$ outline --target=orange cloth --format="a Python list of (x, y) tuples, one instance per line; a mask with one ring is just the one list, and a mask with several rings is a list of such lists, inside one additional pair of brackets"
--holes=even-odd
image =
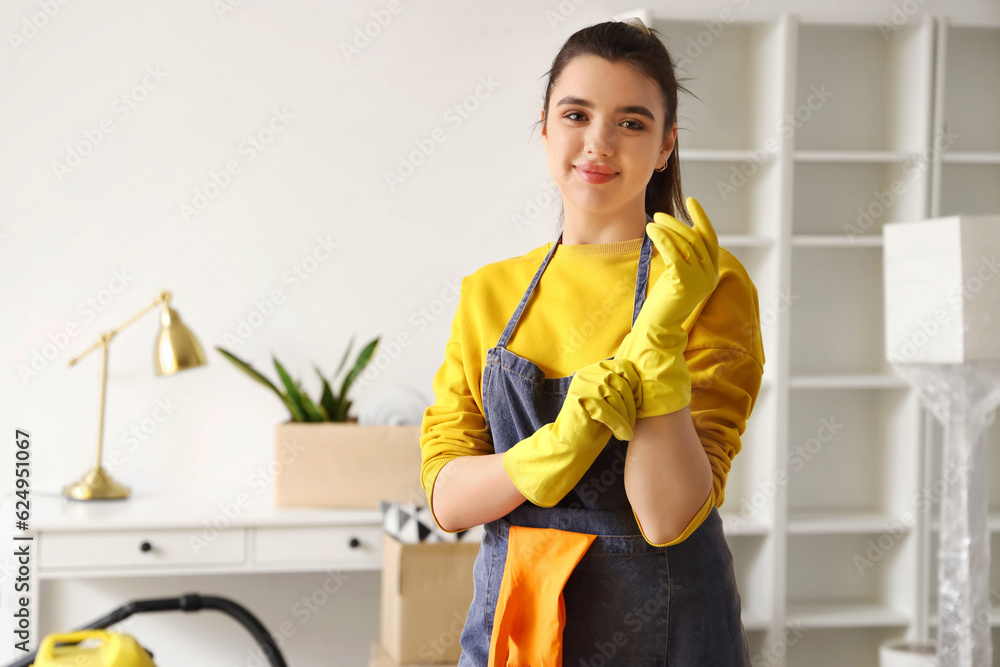
[(562, 638), (565, 621), (565, 609), (562, 591), (569, 577), (597, 536), (548, 528), (510, 526), (505, 568), (498, 597), (490, 646), (488, 667), (562, 667)]

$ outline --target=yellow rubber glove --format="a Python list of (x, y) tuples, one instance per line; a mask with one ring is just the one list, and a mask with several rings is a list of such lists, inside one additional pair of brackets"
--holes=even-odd
[(621, 344), (614, 359), (631, 361), (642, 382), (637, 407), (637, 418), (670, 414), (690, 404), (691, 396), (690, 375), (683, 353), (687, 345), (687, 334), (682, 328), (682, 324), (701, 301), (715, 289), (719, 279), (719, 247), (717, 234), (700, 204), (692, 197), (687, 197), (686, 208), (695, 225), (693, 229), (670, 215), (660, 212), (653, 214), (654, 222), (647, 224), (646, 231), (666, 263), (664, 271), (650, 291), (630, 331)]
[(574, 487), (610, 440), (612, 435), (624, 441), (631, 439), (636, 416), (636, 404), (642, 398), (634, 393), (640, 386), (639, 377), (631, 362), (626, 360), (606, 359), (586, 366), (575, 373), (569, 385), (566, 398), (555, 421), (542, 426), (532, 435), (520, 441), (503, 454), (501, 461), (508, 475), (518, 490), (531, 502), (542, 507), (553, 507)]

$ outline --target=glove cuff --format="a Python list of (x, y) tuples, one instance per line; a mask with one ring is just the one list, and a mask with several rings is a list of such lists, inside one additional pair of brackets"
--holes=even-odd
[(615, 355), (615, 359), (631, 361), (640, 375), (664, 355), (673, 354), (682, 354), (688, 344), (688, 334), (682, 327), (680, 323), (668, 324), (660, 322), (643, 328), (635, 327), (624, 338)]
[(684, 377), (667, 384), (659, 382), (643, 382), (643, 399), (641, 405), (637, 406), (637, 419), (641, 418), (665, 415), (682, 409), (691, 403), (691, 389), (689, 377)]
[(691, 396), (690, 372), (683, 354), (687, 343), (687, 334), (680, 327), (660, 335), (636, 336), (637, 343), (628, 345), (630, 334), (623, 343), (622, 348), (628, 356), (640, 378), (641, 396), (636, 405), (636, 419), (666, 414), (679, 410), (690, 404)]
[[(501, 463), (514, 485), (525, 498), (536, 505), (547, 508), (556, 505), (576, 484), (585, 471), (592, 465), (611, 437), (610, 429), (601, 423), (588, 420), (584, 423), (574, 425), (572, 433), (564, 433), (558, 427), (560, 423), (559, 418), (554, 422), (540, 427), (535, 433), (520, 441), (501, 456)], [(587, 448), (585, 444), (600, 442), (602, 446)]]
[(525, 441), (522, 441), (502, 454), (501, 463), (515, 487), (526, 499), (534, 504), (548, 507), (552, 505), (541, 505), (539, 494), (539, 485), (544, 479), (535, 474), (525, 474), (531, 471), (534, 463), (530, 454), (530, 447), (518, 447)]

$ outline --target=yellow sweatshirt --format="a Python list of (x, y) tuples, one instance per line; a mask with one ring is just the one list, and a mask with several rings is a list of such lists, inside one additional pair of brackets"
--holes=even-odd
[[(713, 470), (713, 487), (708, 499), (680, 536), (666, 545), (682, 542), (699, 526), (713, 506), (723, 505), (726, 479), (758, 395), (765, 361), (761, 338), (757, 292), (743, 265), (728, 251), (720, 247), (720, 278), (715, 290), (698, 305), (682, 326), (689, 333), (685, 356), (690, 373), (692, 390), (691, 415)], [(612, 356), (630, 329), (638, 262), (643, 237), (611, 243), (561, 245), (556, 249), (524, 310), (507, 347), (512, 352), (537, 364), (548, 378), (568, 376), (587, 365)], [(495, 453), (483, 412), (481, 382), (487, 349), (494, 347), (539, 266), (552, 246), (552, 241), (521, 256), (490, 264), (462, 279), (459, 301), (442, 363), (433, 380), (435, 403), (424, 410), (420, 442), (422, 457), (421, 482), (439, 527), (433, 508), (433, 485), (440, 470), (454, 457)], [(653, 246), (646, 295), (664, 270), (664, 260)]]

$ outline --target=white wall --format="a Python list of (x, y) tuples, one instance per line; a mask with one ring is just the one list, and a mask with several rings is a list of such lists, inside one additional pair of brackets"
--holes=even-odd
[[(34, 489), (54, 493), (88, 469), (95, 451), (100, 357), (95, 353), (70, 370), (66, 362), (169, 288), (175, 306), (206, 348), (210, 366), (170, 378), (154, 378), (150, 353), (158, 322), (150, 314), (117, 337), (110, 356), (105, 454), (122, 453), (114, 477), (140, 491), (179, 485), (247, 486), (247, 478), (270, 460), (274, 425), (288, 416), (277, 399), (243, 377), (212, 348), (221, 344), (274, 377), (270, 356), (275, 353), (316, 394), (314, 363), (332, 373), (352, 333), (360, 343), (381, 334), (385, 352), (402, 336), (399, 354), (353, 395), (357, 406), (381, 388), (405, 383), (431, 396), (431, 378), (440, 365), (461, 278), (486, 263), (521, 254), (554, 238), (556, 206), (520, 230), (511, 222), (550, 182), (537, 129), (545, 74), (559, 45), (575, 30), (636, 6), (635, 2), (528, 1), (483, 4), (466, 2), (400, 3), (401, 9), (361, 51), (347, 58), (341, 50), (390, 3), (303, 3), (247, 0), (220, 15), (221, 2), (162, 2), (19, 0), (0, 4), (0, 286), (2, 433), (22, 428), (32, 432)], [(1000, 3), (984, 0), (840, 1), (836, 18), (891, 21), (895, 13), (926, 12), (964, 23), (1000, 23)], [(827, 1), (675, 2), (679, 15), (717, 16), (726, 8), (748, 18), (792, 11), (806, 17), (834, 17)], [(241, 170), (198, 214), (186, 221), (180, 211), (232, 160)], [(385, 178), (439, 127), (445, 139), (401, 184), (390, 187)], [(291, 117), (253, 159), (241, 142), (267, 128), (277, 110)], [(132, 428), (151, 421), (161, 400), (177, 406), (137, 447), (123, 439)], [(276, 291), (284, 300), (242, 339), (238, 328)], [(375, 575), (358, 578), (348, 597), (370, 600), (379, 586)], [(290, 271), (318, 252), (324, 258), (305, 282), (292, 281)], [(71, 146), (97, 143), (75, 168), (59, 173)], [(358, 665), (375, 628), (345, 651)], [(448, 110), (465, 100), (477, 107), (457, 124)], [(3, 471), (9, 471), (13, 455), (9, 437), (3, 438)], [(176, 593), (203, 588), (203, 581), (178, 580)], [(64, 623), (74, 625), (94, 615), (67, 611)], [(121, 96), (143, 97), (125, 114)], [(110, 296), (96, 313), (85, 303)], [(59, 10), (46, 20), (41, 12), (47, 3)], [(327, 257), (321, 239), (338, 245)], [(4, 472), (0, 490), (8, 488), (13, 475)]]

